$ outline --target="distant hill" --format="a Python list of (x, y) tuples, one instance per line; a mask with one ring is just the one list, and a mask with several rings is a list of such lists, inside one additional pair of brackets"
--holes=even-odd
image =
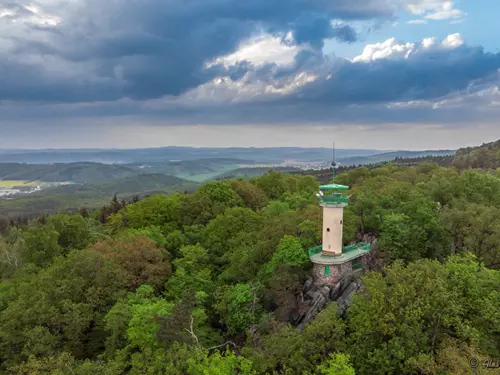
[[(453, 156), (449, 155), (439, 156), (433, 155), (431, 156), (425, 156), (406, 158), (399, 157), (393, 160), (386, 161), (362, 165), (370, 170), (388, 165), (392, 165), (402, 167), (418, 166), (424, 163), (434, 163), (442, 167), (452, 167)], [(321, 184), (326, 184), (332, 182), (332, 171), (331, 167), (326, 169), (312, 170), (303, 170), (296, 172), (290, 172), (292, 173), (296, 173), (313, 176), (319, 180)], [(339, 165), (336, 169), (336, 175), (353, 170), (359, 167), (359, 165)]]
[[(92, 162), (111, 164), (170, 162), (176, 160), (224, 159), (222, 158), (249, 160), (260, 163), (280, 163), (286, 160), (295, 160), (304, 162), (330, 160), (332, 152), (330, 148), (271, 147), (267, 148), (242, 147), (232, 148), (209, 148), (203, 147), (199, 148), (187, 147), (166, 147), (162, 148), (132, 149), (101, 149), (45, 150), (0, 150), (0, 163), (27, 163), (38, 164), (61, 163)], [(344, 158), (356, 156), (366, 156), (381, 153), (377, 150), (351, 149), (336, 149), (338, 158)]]
[(233, 178), (251, 178), (259, 176), (264, 174), (271, 169), (277, 172), (297, 172), (302, 169), (291, 167), (249, 167), (247, 168), (240, 168), (226, 172), (216, 176), (214, 180), (228, 179)]
[(389, 161), (395, 160), (399, 158), (409, 159), (414, 158), (419, 158), (431, 156), (446, 156), (455, 154), (455, 150), (427, 150), (425, 151), (399, 151), (383, 153), (373, 155), (356, 157), (346, 158), (339, 158), (339, 162), (343, 165), (348, 166), (355, 165), (359, 165), (374, 164)]
[(44, 190), (36, 195), (72, 195), (74, 194), (82, 196), (103, 196), (110, 197), (114, 194), (125, 195), (132, 195), (136, 194), (143, 195), (147, 195), (155, 193), (162, 193), (176, 191), (187, 190), (192, 191), (200, 185), (195, 182), (182, 179), (174, 176), (161, 174), (143, 174), (126, 177), (100, 184), (85, 184), (81, 185), (77, 184), (61, 186)]
[(495, 169), (500, 168), (500, 140), (497, 141), (486, 143), (480, 146), (463, 148), (457, 150), (453, 163), (457, 168), (462, 169), (472, 168)]
[(33, 164), (15, 163), (0, 163), (0, 179), (7, 180), (6, 176), (13, 175), (20, 173), (29, 173), (37, 170), (45, 166), (42, 166)]
[(139, 170), (143, 173), (159, 173), (173, 175), (182, 178), (197, 181), (199, 182), (211, 179), (219, 174), (239, 168), (242, 165), (252, 165), (256, 163), (251, 160), (228, 158), (209, 158), (205, 159), (187, 160), (165, 162), (145, 163), (135, 163), (125, 165)]
[(121, 178), (143, 174), (165, 174), (198, 181), (208, 180), (221, 173), (238, 168), (242, 165), (251, 165), (255, 163), (251, 160), (224, 158), (212, 158), (208, 159), (145, 163), (117, 164), (106, 164), (90, 162), (45, 164), (7, 163), (0, 163), (0, 179), (7, 180), (39, 181), (52, 182), (94, 183), (101, 183)]
[[(36, 165), (18, 164), (15, 172), (16, 167), (11, 164), (6, 167), (13, 170), (13, 173), (0, 175), (3, 180), (20, 180), (35, 181), (58, 182), (91, 183), (96, 183), (103, 182), (138, 174), (138, 171), (130, 167), (119, 165), (111, 165), (86, 162), (84, 163), (55, 164), (45, 165)], [(0, 164), (0, 170), (2, 170), (5, 164)]]
[(191, 192), (198, 188), (198, 183), (181, 179), (173, 176), (157, 174), (145, 174), (126, 177), (102, 184), (78, 184), (61, 186), (47, 189), (28, 195), (22, 196), (12, 200), (0, 200), (0, 216), (11, 217), (19, 217), (37, 215), (43, 213), (52, 213), (62, 211), (73, 211), (83, 207), (92, 208), (98, 208), (108, 203), (115, 193), (121, 199), (130, 199), (133, 195), (144, 196), (160, 193)]

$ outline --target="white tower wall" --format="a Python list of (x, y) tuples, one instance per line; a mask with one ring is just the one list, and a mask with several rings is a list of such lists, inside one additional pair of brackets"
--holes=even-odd
[(343, 246), (343, 240), (342, 236), (343, 230), (343, 206), (337, 207), (331, 207), (323, 206), (323, 252), (329, 254), (334, 255), (338, 255), (342, 254)]

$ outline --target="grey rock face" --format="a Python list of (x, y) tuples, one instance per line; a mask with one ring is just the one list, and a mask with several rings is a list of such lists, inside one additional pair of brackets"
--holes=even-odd
[(322, 294), (324, 298), (328, 300), (329, 298), (330, 292), (330, 288), (327, 286), (323, 286), (323, 287), (319, 289), (319, 293), (321, 293)]
[(303, 289), (303, 291), (304, 293), (308, 291), (313, 284), (313, 278), (309, 278), (309, 280), (308, 278), (304, 284)]
[(336, 301), (339, 307), (341, 316), (345, 315), (345, 313), (346, 313), (352, 298), (352, 295), (360, 289), (360, 283), (353, 281), (346, 288), (343, 292), (341, 296)]
[(305, 324), (315, 318), (318, 313), (322, 310), (328, 301), (321, 292), (316, 292), (308, 310), (300, 324)]
[(334, 301), (338, 304), (342, 315), (345, 314), (351, 301), (352, 295), (363, 287), (362, 283), (359, 277), (359, 272), (352, 272), (344, 276), (339, 282), (334, 285), (330, 285), (316, 286), (309, 278), (304, 285), (303, 292), (297, 296), (297, 308), (294, 312), (290, 320), (301, 328), (316, 317), (319, 312), (324, 309), (327, 303)]
[(337, 300), (340, 296), (342, 292), (342, 288), (341, 287), (342, 285), (339, 281), (332, 289), (331, 287), (330, 300), (333, 301)]

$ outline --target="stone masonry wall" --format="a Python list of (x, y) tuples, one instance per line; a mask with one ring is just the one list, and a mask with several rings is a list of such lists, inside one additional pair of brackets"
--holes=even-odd
[(325, 265), (321, 264), (314, 264), (313, 269), (313, 274), (314, 284), (319, 285), (333, 285), (339, 282), (342, 277), (348, 272), (352, 271), (352, 266), (351, 262), (347, 262), (340, 265), (340, 273), (337, 265), (329, 265), (329, 275), (325, 275)]
[(321, 264), (313, 264), (313, 276), (314, 284), (319, 285), (332, 285), (337, 283), (339, 279), (338, 271), (336, 266), (330, 266), (330, 270), (329, 275), (325, 275), (325, 266)]

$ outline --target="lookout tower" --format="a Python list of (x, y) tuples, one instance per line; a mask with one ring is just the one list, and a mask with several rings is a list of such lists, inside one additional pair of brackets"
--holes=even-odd
[(347, 186), (334, 184), (320, 186), (320, 191), (318, 195), (318, 203), (323, 209), (323, 218), (322, 253), (325, 255), (341, 255), (343, 250), (343, 210), (348, 204), (349, 197), (344, 195), (343, 192), (349, 189)]
[[(323, 209), (323, 225), (322, 244), (309, 250), (310, 261), (314, 264), (313, 268), (314, 282), (319, 285), (329, 285), (336, 284), (344, 274), (361, 268), (361, 263), (364, 256), (368, 254), (371, 250), (370, 244), (363, 242), (343, 247), (343, 210), (349, 204), (348, 186), (333, 183), (320, 186), (320, 190), (317, 195), (318, 199), (318, 203)], [(332, 163), (333, 170), (335, 173), (335, 157)]]

